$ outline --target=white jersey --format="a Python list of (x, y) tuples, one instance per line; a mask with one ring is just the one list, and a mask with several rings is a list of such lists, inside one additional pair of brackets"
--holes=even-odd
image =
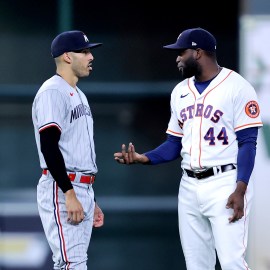
[(35, 97), (32, 108), (32, 118), (34, 126), (35, 136), (40, 162), (41, 168), (48, 168), (40, 149), (40, 138), (39, 133), (46, 128), (54, 126), (61, 131), (61, 135), (59, 143), (59, 147), (63, 156), (67, 171), (82, 172), (96, 174), (97, 172), (95, 147), (93, 137), (93, 120), (90, 108), (86, 97), (80, 89), (71, 87), (67, 82), (58, 75), (55, 75), (43, 83)]
[(171, 94), (171, 117), (168, 126), (167, 133), (175, 136), (182, 137), (182, 148), (181, 152), (182, 160), (182, 168), (195, 170), (199, 170), (210, 167), (233, 163), (237, 164), (238, 144), (236, 137), (236, 131), (251, 127), (259, 127), (263, 125), (261, 119), (259, 107), (256, 92), (250, 83), (237, 73), (227, 68), (222, 68), (221, 72), (215, 77), (201, 95), (197, 90), (194, 84), (194, 77), (184, 80), (176, 85)]

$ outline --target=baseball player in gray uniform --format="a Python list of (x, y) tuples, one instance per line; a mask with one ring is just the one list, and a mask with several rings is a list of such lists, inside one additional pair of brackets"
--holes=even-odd
[(56, 64), (56, 74), (44, 82), (35, 96), (32, 107), (32, 119), (34, 127), (35, 136), (42, 174), (37, 186), (37, 197), (38, 209), (46, 237), (53, 253), (54, 269), (77, 270), (87, 270), (87, 252), (91, 237), (93, 227), (101, 227), (104, 222), (104, 214), (95, 200), (93, 185), (98, 171), (96, 163), (96, 156), (93, 135), (93, 117), (86, 97), (77, 85), (79, 78), (89, 76), (92, 70), (92, 63), (94, 59), (91, 50), (103, 44), (101, 43), (90, 43), (88, 37), (81, 31), (74, 30), (61, 33), (55, 37), (51, 45), (51, 52)]
[(261, 119), (259, 106), (256, 93), (252, 85), (239, 74), (232, 70), (218, 65), (216, 57), (216, 39), (210, 32), (201, 28), (192, 28), (184, 31), (179, 35), (175, 43), (163, 47), (175, 52), (177, 56), (176, 60), (177, 66), (183, 77), (182, 81), (176, 85), (171, 94), (171, 116), (167, 130), (167, 140), (156, 148), (143, 154), (137, 153), (132, 143), (122, 145), (122, 151), (114, 153), (114, 159), (121, 164), (159, 164), (180, 158), (183, 175), (180, 182), (178, 201), (179, 232), (187, 269), (192, 270), (214, 270), (216, 263), (216, 251), (223, 270), (246, 270), (250, 269), (245, 259), (245, 255), (248, 241), (248, 225), (253, 193), (253, 181), (252, 172), (254, 167), (258, 129), (263, 125)]

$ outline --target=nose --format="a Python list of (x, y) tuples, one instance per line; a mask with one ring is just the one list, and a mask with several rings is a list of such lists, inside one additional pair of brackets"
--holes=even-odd
[(94, 57), (91, 52), (90, 52), (88, 56), (89, 56), (89, 60), (92, 61), (94, 60)]

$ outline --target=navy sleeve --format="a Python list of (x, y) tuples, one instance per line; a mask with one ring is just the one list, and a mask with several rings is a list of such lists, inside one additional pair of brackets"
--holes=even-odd
[(145, 153), (143, 154), (148, 157), (150, 161), (148, 164), (153, 165), (159, 164), (167, 162), (172, 161), (180, 157), (180, 153), (182, 148), (182, 138), (171, 135), (168, 135), (166, 141), (159, 146), (153, 150), (152, 150)]
[(238, 150), (237, 165), (238, 173), (237, 177), (237, 181), (242, 181), (248, 184), (250, 177), (254, 167), (256, 153), (256, 149), (258, 132), (258, 127), (251, 127), (253, 128), (248, 128), (236, 132), (238, 142), (239, 152)]
[(58, 129), (54, 127), (50, 127), (40, 132), (40, 137), (41, 151), (43, 155), (48, 168), (47, 168), (61, 189), (64, 193), (68, 190), (72, 189), (73, 187), (67, 174), (63, 157), (58, 145), (61, 133)]

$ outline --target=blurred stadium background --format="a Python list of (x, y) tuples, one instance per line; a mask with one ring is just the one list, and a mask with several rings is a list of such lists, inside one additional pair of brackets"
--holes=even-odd
[[(31, 109), (33, 98), (41, 83), (55, 73), (55, 66), (50, 54), (50, 45), (53, 38), (61, 31), (75, 29), (84, 31), (92, 42), (103, 42), (104, 46), (92, 52), (95, 58), (92, 75), (79, 81), (79, 86), (88, 97), (94, 118), (97, 161), (99, 172), (94, 187), (97, 199), (105, 214), (105, 227), (93, 231), (92, 241), (89, 250), (89, 270), (131, 270), (168, 269), (173, 270), (186, 269), (179, 240), (177, 220), (177, 202), (178, 188), (181, 172), (180, 161), (154, 167), (148, 166), (136, 166), (128, 167), (117, 165), (113, 159), (113, 152), (120, 150), (121, 144), (132, 141), (139, 153), (149, 150), (160, 144), (166, 137), (165, 133), (170, 113), (169, 103), (171, 90), (180, 79), (175, 63), (176, 55), (163, 49), (162, 46), (175, 41), (179, 33), (186, 28), (196, 27), (200, 26), (209, 30), (216, 36), (218, 43), (218, 58), (221, 65), (249, 75), (248, 63), (244, 60), (251, 57), (249, 51), (245, 51), (246, 29), (245, 25), (254, 25), (258, 20), (258, 15), (263, 15), (269, 22), (270, 4), (268, 0), (250, 0), (222, 2), (211, 1), (207, 2), (151, 3), (136, 1), (118, 1), (98, 2), (82, 0), (10, 1), (1, 0), (0, 5), (0, 50), (1, 54), (0, 75), (0, 150), (0, 270), (45, 270), (52, 269), (51, 253), (44, 237), (36, 206), (36, 186), (41, 173), (36, 148), (31, 117)], [(270, 270), (270, 257), (264, 257), (259, 268), (257, 259), (263, 252), (250, 252), (252, 263), (257, 270)], [(262, 65), (262, 61), (257, 61), (257, 67), (267, 69), (267, 64)], [(253, 236), (251, 246), (258, 248), (254, 243), (258, 242)], [(253, 82), (260, 87), (257, 75)]]

